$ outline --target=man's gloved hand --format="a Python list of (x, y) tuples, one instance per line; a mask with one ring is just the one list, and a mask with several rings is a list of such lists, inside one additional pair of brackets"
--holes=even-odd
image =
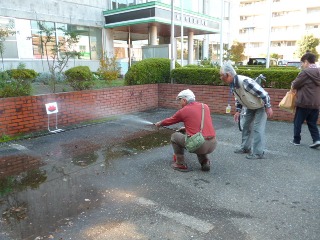
[(161, 121), (154, 123), (155, 126), (159, 128), (160, 126), (161, 128)]
[(186, 133), (186, 131), (185, 127), (182, 127), (178, 129), (177, 132), (180, 132), (184, 134)]

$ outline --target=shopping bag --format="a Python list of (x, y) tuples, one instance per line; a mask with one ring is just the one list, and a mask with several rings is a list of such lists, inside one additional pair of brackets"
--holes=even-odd
[(291, 113), (293, 113), (295, 109), (296, 92), (292, 90), (289, 90), (284, 97), (280, 102), (279, 105), (280, 109), (282, 109)]
[(186, 149), (191, 153), (197, 150), (205, 141), (205, 140), (201, 132), (199, 132), (190, 137), (186, 137), (185, 144)]

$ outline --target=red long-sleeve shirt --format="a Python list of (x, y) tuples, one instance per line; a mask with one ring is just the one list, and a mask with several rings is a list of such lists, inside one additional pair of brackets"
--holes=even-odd
[[(188, 104), (179, 110), (172, 116), (161, 121), (161, 125), (163, 126), (167, 126), (181, 122), (183, 122), (186, 130), (187, 135), (191, 136), (195, 134), (200, 131), (201, 124), (202, 110), (202, 104), (198, 102), (193, 102)], [(216, 135), (209, 109), (208, 105), (204, 104), (204, 123), (203, 127), (202, 134), (205, 137), (215, 137)]]

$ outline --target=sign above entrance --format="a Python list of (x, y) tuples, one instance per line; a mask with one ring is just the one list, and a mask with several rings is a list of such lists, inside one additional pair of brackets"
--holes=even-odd
[[(188, 23), (204, 26), (207, 26), (208, 24), (207, 20), (198, 18), (191, 16), (183, 16), (183, 22)], [(181, 14), (176, 14), (176, 19), (177, 21), (181, 21)]]

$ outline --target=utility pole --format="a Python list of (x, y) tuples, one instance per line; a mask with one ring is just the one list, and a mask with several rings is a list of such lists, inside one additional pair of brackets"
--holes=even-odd
[[(171, 36), (170, 40), (171, 50), (171, 58), (170, 67), (170, 71), (174, 69), (175, 67), (174, 50), (174, 0), (171, 0)], [(171, 83), (173, 83), (173, 79), (171, 79)]]

